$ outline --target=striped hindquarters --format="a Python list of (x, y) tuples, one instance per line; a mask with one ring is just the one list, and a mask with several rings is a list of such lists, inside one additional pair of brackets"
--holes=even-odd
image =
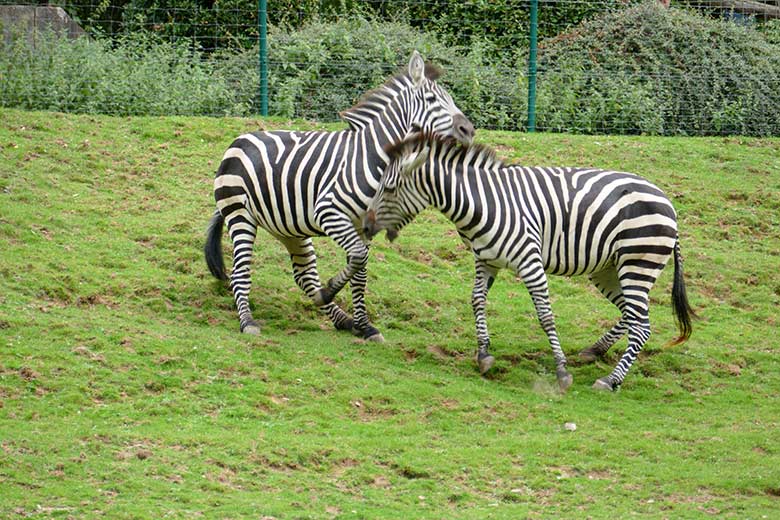
[(545, 270), (553, 274), (574, 275), (597, 272), (620, 256), (620, 263), (633, 263), (640, 268), (646, 264), (648, 269), (654, 269), (659, 262), (662, 269), (673, 250), (677, 234), (676, 215), (671, 203), (661, 190), (647, 180), (632, 174), (603, 170), (563, 168), (525, 168), (524, 180), (526, 189), (532, 191), (534, 219), (540, 223), (539, 231)]

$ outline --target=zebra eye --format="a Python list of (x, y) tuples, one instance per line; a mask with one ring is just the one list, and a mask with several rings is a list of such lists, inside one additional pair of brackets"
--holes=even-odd
[(430, 93), (426, 94), (425, 94), (424, 98), (426, 102), (431, 103), (432, 103), (436, 100), (436, 96), (434, 94)]

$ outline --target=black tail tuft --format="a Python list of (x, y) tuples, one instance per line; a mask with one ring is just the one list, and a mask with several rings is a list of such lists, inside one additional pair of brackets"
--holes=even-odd
[(225, 268), (221, 244), (221, 240), (224, 221), (224, 218), (218, 209), (216, 210), (209, 223), (204, 250), (206, 263), (212, 275), (218, 279), (223, 280), (227, 280), (228, 278), (225, 272)]
[(686, 341), (690, 336), (692, 332), (692, 319), (697, 318), (688, 301), (684, 279), (682, 256), (678, 236), (674, 250), (674, 278), (672, 290), (672, 306), (680, 336), (671, 342), (669, 346), (677, 345)]

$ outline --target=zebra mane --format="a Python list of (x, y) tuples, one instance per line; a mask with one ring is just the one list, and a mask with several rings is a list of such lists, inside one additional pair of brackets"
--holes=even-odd
[[(391, 100), (403, 90), (411, 86), (412, 82), (406, 67), (404, 67), (382, 85), (363, 94), (354, 106), (339, 113), (340, 118), (348, 124), (351, 130), (360, 130), (368, 126), (376, 117), (380, 115)], [(434, 82), (442, 73), (440, 68), (426, 61), (424, 72), (426, 78)]]
[(420, 150), (426, 146), (430, 147), (432, 155), (441, 153), (446, 155), (466, 166), (479, 163), (480, 168), (501, 168), (507, 165), (498, 158), (494, 149), (482, 144), (463, 145), (453, 138), (441, 136), (430, 133), (415, 133), (403, 140), (387, 145), (385, 150), (390, 162), (394, 161), (410, 153)]

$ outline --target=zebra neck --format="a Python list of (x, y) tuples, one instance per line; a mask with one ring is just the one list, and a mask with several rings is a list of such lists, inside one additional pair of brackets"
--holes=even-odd
[[(423, 191), (430, 191), (429, 195), (421, 193), (457, 227), (461, 235), (469, 238), (480, 227), (480, 223), (497, 211), (501, 211), (500, 207), (506, 203), (496, 196), (500, 192), (516, 192), (509, 185), (513, 180), (513, 175), (496, 175), (494, 171), (481, 168), (472, 164), (458, 164), (446, 166), (427, 178), (422, 185), (426, 186)], [(438, 168), (435, 166), (426, 170)]]
[(446, 166), (442, 169), (440, 164), (429, 162), (417, 172), (419, 176), (415, 183), (420, 192), (420, 196), (432, 207), (439, 210), (442, 214), (458, 226), (462, 216), (467, 200), (466, 183), (464, 177), (465, 168), (461, 164), (450, 168)]
[(389, 158), (385, 151), (386, 146), (404, 139), (410, 131), (411, 127), (408, 116), (401, 108), (399, 101), (399, 95), (389, 107), (395, 110), (385, 110), (379, 114), (368, 124), (363, 128), (356, 132), (356, 146), (362, 149), (363, 155), (367, 164), (371, 165), (372, 176), (378, 181), (384, 169), (389, 162)]
[(340, 113), (340, 117), (348, 124), (351, 130), (359, 131), (371, 125), (374, 121), (385, 113), (388, 106), (395, 101), (400, 93), (407, 89), (411, 88), (412, 84), (408, 76), (404, 73), (400, 73), (390, 79), (378, 88), (366, 93), (356, 105)]

